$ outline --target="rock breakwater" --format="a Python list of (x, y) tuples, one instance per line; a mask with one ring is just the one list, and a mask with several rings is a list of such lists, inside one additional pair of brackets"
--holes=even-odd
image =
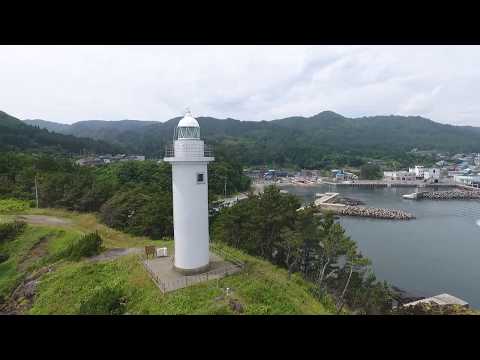
[(376, 208), (357, 206), (348, 206), (348, 205), (335, 211), (338, 215), (347, 216), (352, 216), (367, 217), (383, 219), (406, 220), (415, 219), (414, 215), (409, 213), (402, 210), (394, 209), (380, 208)]
[(453, 200), (457, 199), (464, 200), (476, 200), (474, 199), (480, 200), (480, 191), (458, 190), (454, 190), (450, 191), (445, 191), (423, 192), (419, 197), (420, 199), (443, 200)]

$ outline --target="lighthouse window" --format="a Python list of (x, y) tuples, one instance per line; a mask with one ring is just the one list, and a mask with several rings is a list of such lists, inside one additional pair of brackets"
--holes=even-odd
[(203, 184), (204, 182), (204, 173), (197, 173), (197, 184)]

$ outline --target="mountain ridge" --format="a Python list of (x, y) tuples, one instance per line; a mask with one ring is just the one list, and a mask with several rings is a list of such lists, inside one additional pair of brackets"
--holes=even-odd
[(79, 154), (86, 151), (98, 153), (101, 152), (115, 152), (121, 149), (117, 146), (113, 145), (103, 141), (92, 140), (91, 138), (83, 138), (52, 132), (47, 129), (42, 129), (36, 126), (32, 126), (0, 110), (0, 150), (9, 151), (20, 151), (18, 150), (56, 152), (75, 154)]
[[(407, 152), (414, 148), (421, 150), (436, 150), (440, 152), (480, 152), (480, 127), (442, 124), (420, 116), (380, 115), (350, 118), (331, 111), (323, 111), (309, 117), (295, 116), (265, 121), (248, 121), (229, 118), (221, 119), (201, 116), (197, 118), (201, 127), (202, 138), (223, 149), (225, 153), (246, 164), (274, 163), (279, 164), (295, 164), (307, 167), (321, 166), (329, 163), (331, 158), (352, 157), (384, 157)], [(172, 141), (173, 130), (180, 116), (163, 122), (132, 120), (108, 121), (87, 121), (72, 124), (68, 129), (70, 134), (88, 137), (127, 147), (132, 151), (155, 157), (162, 157), (165, 143)]]

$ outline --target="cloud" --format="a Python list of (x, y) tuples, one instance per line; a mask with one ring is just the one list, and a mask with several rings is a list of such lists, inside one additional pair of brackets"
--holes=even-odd
[(132, 119), (165, 121), (182, 113), (188, 105), (196, 115), (257, 121), (297, 115), (310, 116), (324, 110), (332, 110), (351, 117), (385, 114), (420, 115), (436, 121), (480, 126), (480, 69), (477, 65), (480, 59), (480, 46), (0, 46), (0, 109), (20, 118), (39, 118), (67, 123), (89, 119), (119, 120), (128, 118)]

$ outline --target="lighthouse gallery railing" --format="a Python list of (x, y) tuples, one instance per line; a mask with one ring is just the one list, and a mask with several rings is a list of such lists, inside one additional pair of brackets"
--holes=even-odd
[[(187, 155), (190, 157), (214, 157), (214, 150), (212, 145), (195, 143), (189, 144), (190, 143), (181, 144), (181, 155)], [(176, 157), (175, 148), (175, 143), (170, 143), (165, 146), (165, 157)]]

